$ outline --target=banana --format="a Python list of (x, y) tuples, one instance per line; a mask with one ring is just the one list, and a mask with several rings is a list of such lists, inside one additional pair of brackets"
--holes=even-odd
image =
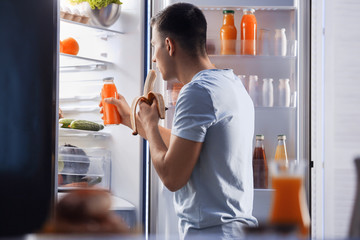
[(138, 133), (136, 123), (136, 111), (137, 105), (141, 102), (145, 102), (150, 105), (152, 104), (154, 99), (156, 99), (157, 103), (157, 108), (159, 115), (160, 119), (164, 119), (165, 117), (165, 105), (163, 97), (160, 93), (154, 93), (153, 91), (155, 83), (156, 78), (156, 74), (155, 70), (150, 70), (148, 74), (145, 82), (143, 91), (143, 95), (135, 98), (132, 103), (131, 108), (131, 116), (130, 114), (131, 126), (133, 131), (132, 135), (137, 135)]

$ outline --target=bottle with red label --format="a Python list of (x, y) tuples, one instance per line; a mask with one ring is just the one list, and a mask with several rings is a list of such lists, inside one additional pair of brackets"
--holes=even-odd
[(114, 80), (111, 76), (110, 78), (104, 78), (103, 81), (103, 87), (101, 91), (102, 104), (103, 108), (103, 117), (104, 125), (119, 124), (121, 123), (121, 118), (119, 113), (115, 105), (106, 103), (103, 99), (108, 98), (114, 97), (112, 98), (118, 98), (117, 95), (117, 90), (115, 85)]

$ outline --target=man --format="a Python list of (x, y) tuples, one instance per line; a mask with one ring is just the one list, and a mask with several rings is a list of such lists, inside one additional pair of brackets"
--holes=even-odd
[[(215, 69), (208, 57), (205, 50), (207, 24), (203, 13), (195, 6), (185, 3), (180, 3), (169, 6), (152, 19), (151, 25), (153, 29), (152, 44), (154, 52), (152, 58), (165, 81), (176, 79), (184, 84), (177, 101), (172, 130), (158, 126), (159, 117), (156, 106), (156, 101), (150, 106), (145, 103), (140, 104), (140, 110), (137, 116), (139, 124), (139, 134), (149, 141), (152, 162), (161, 180), (168, 189), (175, 192), (175, 209), (179, 219), (179, 226), (181, 238), (198, 234), (215, 234), (226, 239), (242, 237), (242, 226), (258, 224), (256, 220), (252, 215), (253, 193), (252, 160), (252, 144), (254, 129), (254, 108), (251, 100), (240, 80), (231, 70), (225, 70)], [(107, 103), (115, 104), (126, 126), (130, 127), (130, 108), (121, 94), (119, 99), (106, 99)]]

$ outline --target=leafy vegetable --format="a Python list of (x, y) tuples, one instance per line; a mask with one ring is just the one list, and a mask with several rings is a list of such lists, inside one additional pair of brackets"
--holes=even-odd
[(91, 8), (93, 9), (97, 8), (100, 9), (107, 6), (108, 5), (112, 3), (118, 4), (122, 4), (123, 3), (119, 1), (121, 0), (68, 0), (73, 4), (78, 4), (84, 2), (88, 2)]

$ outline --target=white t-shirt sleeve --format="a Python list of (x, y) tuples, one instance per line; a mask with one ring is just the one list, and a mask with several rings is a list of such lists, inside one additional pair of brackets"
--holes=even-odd
[(185, 86), (180, 93), (177, 101), (174, 118), (173, 122), (172, 133), (173, 134), (179, 137), (197, 142), (204, 142), (205, 136), (208, 128), (214, 123), (216, 119), (213, 105), (211, 97), (207, 90), (203, 87), (196, 83), (189, 83), (189, 86)]

